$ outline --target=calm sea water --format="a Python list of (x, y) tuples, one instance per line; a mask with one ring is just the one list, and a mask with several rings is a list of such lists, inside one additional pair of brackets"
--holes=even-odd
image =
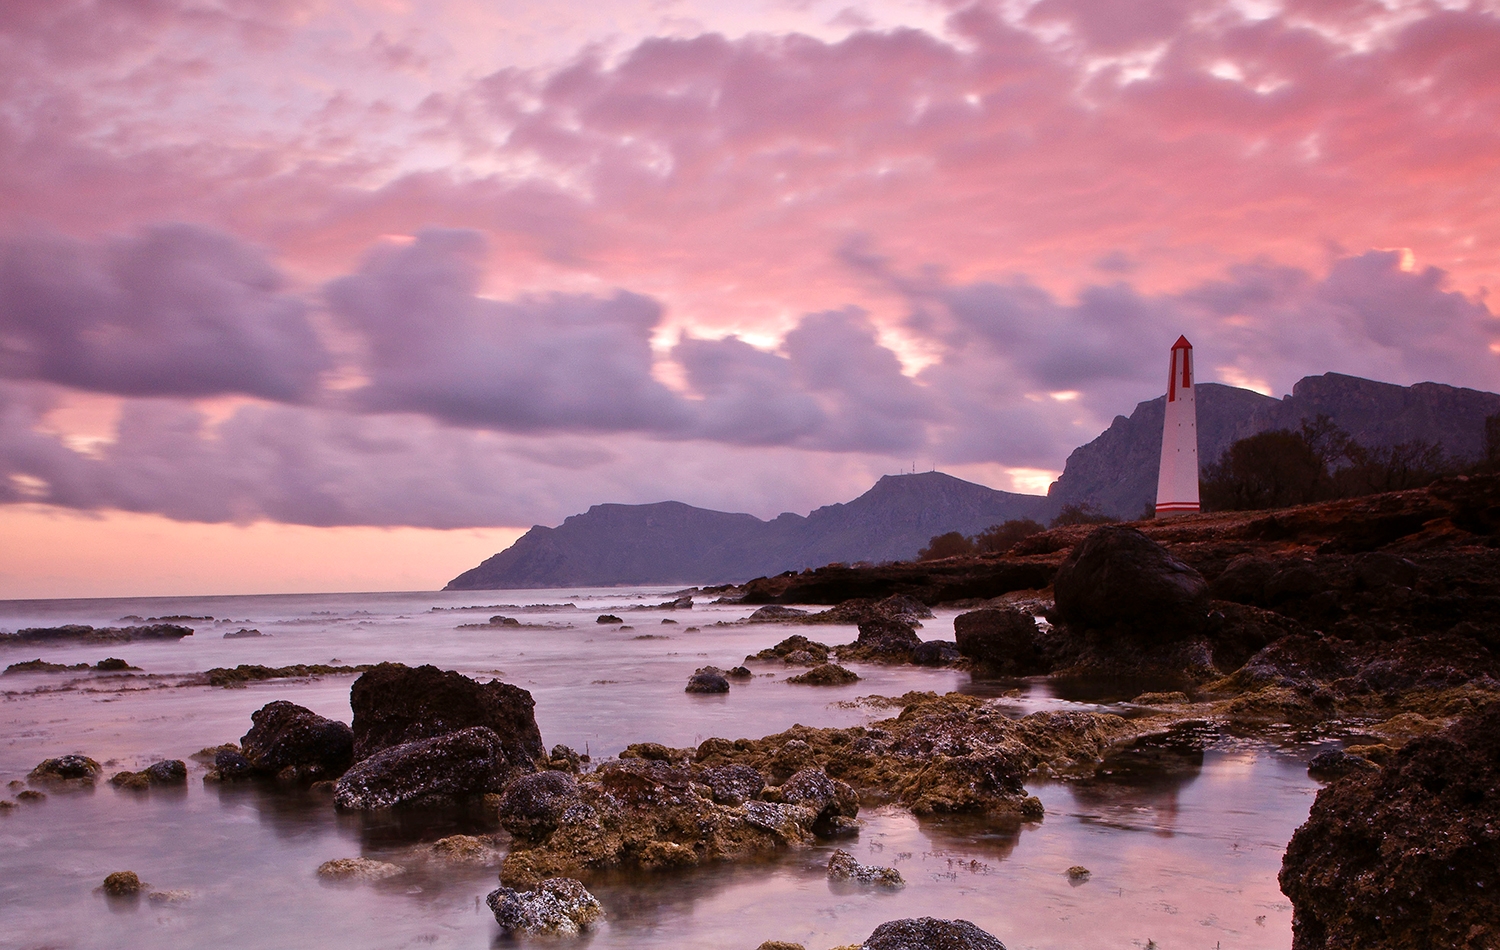
[[(758, 737), (793, 725), (853, 725), (891, 714), (839, 702), (918, 689), (999, 695), (1008, 687), (951, 671), (852, 665), (865, 679), (845, 688), (800, 687), (783, 682), (789, 671), (767, 664), (725, 696), (684, 694), (687, 675), (705, 663), (726, 667), (796, 631), (833, 644), (854, 639), (854, 627), (712, 626), (744, 618), (752, 608), (700, 603), (691, 610), (631, 609), (672, 599), (667, 588), (26, 601), (0, 602), (0, 630), (76, 622), (117, 626), (123, 616), (208, 615), (183, 642), (0, 649), (0, 666), (35, 658), (69, 664), (117, 656), (144, 670), (134, 678), (71, 674), (25, 674), (0, 677), (0, 783), (22, 778), (42, 758), (78, 751), (105, 763), (107, 774), (239, 739), (260, 705), (285, 698), (347, 723), (349, 676), (255, 684), (241, 690), (178, 685), (180, 674), (240, 664), (420, 662), (520, 685), (533, 693), (542, 739), (606, 757), (639, 740), (687, 747), (711, 736)], [(593, 934), (573, 943), (591, 948), (753, 948), (769, 938), (802, 942), (812, 950), (861, 941), (883, 920), (922, 915), (968, 918), (1016, 948), (1288, 948), (1291, 909), (1274, 881), (1286, 841), (1305, 817), (1318, 787), (1304, 771), (1313, 746), (1209, 735), (1196, 746), (1083, 785), (1039, 783), (1030, 788), (1046, 804), (1046, 820), (1010, 835), (975, 821), (926, 822), (895, 808), (866, 811), (860, 838), (841, 844), (863, 861), (898, 867), (909, 886), (892, 893), (830, 884), (823, 870), (832, 846), (675, 875), (626, 877), (594, 887), (609, 916)], [(474, 816), (439, 814), (391, 818), (336, 815), (326, 797), (267, 788), (204, 786), (204, 765), (191, 761), (186, 791), (129, 793), (102, 783), (93, 791), (63, 792), (0, 814), (0, 948), (235, 947), (484, 947), (508, 945), (481, 900), (496, 884), (495, 867), (454, 867), (425, 860), (420, 845), (448, 834), (487, 831)], [(409, 873), (379, 884), (329, 886), (314, 875), (324, 860), (358, 855), (401, 864)], [(181, 903), (118, 905), (94, 893), (106, 873), (132, 869), (155, 888), (189, 892)], [(1041, 683), (1022, 683), (1022, 695), (998, 700), (1017, 715), (1045, 708), (1120, 709), (1108, 703), (1073, 701)], [(496, 612), (556, 628), (459, 630)], [(925, 622), (924, 638), (951, 638), (954, 611)], [(1074, 885), (1064, 872), (1076, 864), (1091, 869), (1088, 881)], [(457, 608), (575, 604), (539, 610)], [(269, 637), (223, 639), (244, 626)], [(594, 622), (608, 611), (634, 629)]]

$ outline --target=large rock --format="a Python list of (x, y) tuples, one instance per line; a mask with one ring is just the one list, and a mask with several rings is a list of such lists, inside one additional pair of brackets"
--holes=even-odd
[(37, 765), (29, 774), (30, 780), (62, 783), (93, 784), (101, 774), (102, 770), (98, 762), (82, 754), (69, 754), (63, 756), (47, 759)]
[(1022, 676), (1048, 672), (1038, 649), (1038, 630), (1035, 619), (1030, 613), (1016, 608), (1003, 607), (981, 609), (959, 615), (954, 622), (957, 649), (960, 654), (973, 660), (987, 671), (1007, 675)]
[(912, 623), (904, 619), (877, 616), (858, 622), (858, 637), (852, 647), (841, 647), (839, 651), (840, 658), (892, 663), (907, 663), (912, 661), (914, 652), (922, 643)]
[(1488, 950), (1500, 945), (1500, 704), (1495, 704), (1436, 735), (1412, 740), (1381, 770), (1359, 769), (1319, 791), (1307, 822), (1291, 837), (1278, 882), (1293, 904), (1293, 950), (1373, 946), (1393, 950), (1441, 947), (1462, 950)]
[(335, 784), (335, 804), (339, 809), (354, 810), (427, 806), (447, 804), (505, 790), (507, 783), (522, 774), (519, 768), (507, 761), (501, 739), (490, 729), (480, 726), (385, 749), (357, 763)]
[(290, 769), (298, 779), (316, 780), (336, 778), (347, 770), (353, 761), (354, 733), (348, 725), (321, 716), (305, 708), (287, 701), (274, 701), (252, 714), (252, 727), (240, 742), (242, 753), (254, 769), (260, 772), (275, 774)]
[(685, 692), (692, 693), (712, 694), (729, 692), (730, 686), (723, 672), (713, 667), (705, 667), (697, 670), (689, 679)]
[(497, 681), (482, 684), (453, 671), (446, 672), (429, 665), (412, 668), (396, 663), (382, 663), (363, 674), (351, 687), (355, 762), (391, 747), (478, 726), (491, 730), (499, 739), (506, 759), (514, 765), (546, 758), (545, 749), (533, 714), (534, 702), (529, 691)]
[(1102, 630), (1117, 627), (1146, 630), (1169, 636), (1191, 633), (1200, 627), (1207, 613), (1207, 584), (1201, 574), (1176, 558), (1137, 529), (1108, 524), (1095, 530), (1071, 552), (1057, 573), (1054, 583), (1057, 618), (1076, 628)]
[(946, 920), (928, 917), (891, 921), (880, 925), (861, 946), (859, 950), (1005, 950), (1004, 944), (966, 919)]

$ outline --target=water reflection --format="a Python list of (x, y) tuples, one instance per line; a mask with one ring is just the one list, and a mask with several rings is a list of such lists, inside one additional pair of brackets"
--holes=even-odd
[(1205, 749), (1218, 733), (1212, 725), (1200, 722), (1183, 724), (1167, 733), (1144, 737), (1107, 755), (1094, 776), (1072, 783), (1068, 786), (1084, 821), (1101, 823), (1122, 830), (1141, 830), (1143, 823), (1153, 833), (1163, 837), (1172, 837), (1178, 822), (1180, 794), (1197, 779), (1203, 770)]

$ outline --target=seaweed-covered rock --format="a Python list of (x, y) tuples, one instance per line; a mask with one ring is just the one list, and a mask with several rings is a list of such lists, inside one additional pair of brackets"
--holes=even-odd
[(518, 768), (547, 757), (534, 716), (534, 701), (529, 691), (497, 681), (482, 684), (460, 674), (427, 665), (413, 668), (397, 663), (382, 663), (361, 675), (351, 687), (355, 762), (388, 748), (473, 727), (486, 727), (499, 739), (506, 761)]
[(101, 887), (103, 893), (112, 897), (126, 897), (137, 896), (149, 886), (141, 880), (135, 871), (115, 871), (106, 876)]
[(497, 865), (502, 855), (491, 838), (459, 834), (446, 837), (435, 842), (426, 850), (433, 857), (451, 864), (462, 865)]
[(1029, 612), (1009, 607), (977, 609), (960, 615), (954, 621), (956, 645), (958, 653), (975, 661), (988, 671), (1005, 675), (1025, 676), (1048, 671), (1038, 648), (1038, 631), (1035, 619)]
[(1151, 631), (1165, 640), (1195, 632), (1207, 617), (1208, 587), (1201, 574), (1172, 555), (1137, 529), (1109, 524), (1096, 529), (1070, 553), (1054, 579), (1057, 618), (1078, 629), (1107, 629), (1115, 627)]
[(318, 867), (316, 872), (318, 876), (328, 880), (339, 881), (377, 881), (403, 874), (404, 870), (401, 866), (387, 862), (364, 858), (342, 858), (326, 861)]
[(577, 782), (568, 772), (546, 771), (520, 777), (509, 785), (503, 794), (498, 809), (500, 824), (518, 838), (533, 841), (543, 839), (554, 830), (560, 817), (579, 797)]
[(417, 807), (451, 803), (502, 791), (510, 780), (517, 778), (521, 771), (507, 762), (500, 738), (490, 729), (480, 726), (389, 748), (357, 763), (337, 781), (333, 795), (336, 807), (346, 810)]
[(89, 643), (107, 643), (174, 640), (193, 635), (192, 628), (171, 623), (157, 623), (123, 627), (103, 627), (97, 628), (87, 625), (72, 624), (45, 628), (24, 628), (13, 634), (0, 634), (0, 645), (15, 644), (78, 642)]
[(1381, 770), (1356, 770), (1320, 790), (1307, 822), (1292, 835), (1278, 881), (1293, 905), (1293, 948), (1377, 947), (1401, 950), (1436, 947), (1484, 950), (1500, 945), (1500, 706), (1500, 702), (1462, 719), (1440, 734), (1412, 739)]
[(824, 663), (804, 673), (787, 678), (787, 682), (796, 684), (822, 686), (834, 686), (847, 685), (859, 681), (860, 677), (852, 671), (840, 665), (831, 663)]
[(487, 895), (486, 901), (501, 928), (507, 932), (536, 935), (573, 936), (586, 929), (604, 915), (602, 906), (578, 880), (565, 878), (550, 878), (540, 882), (535, 890), (519, 892), (503, 886)]
[(1326, 750), (1317, 754), (1308, 763), (1308, 774), (1314, 778), (1324, 780), (1333, 780), (1356, 771), (1372, 771), (1379, 767), (1360, 755), (1352, 755), (1342, 750)]
[(970, 922), (962, 919), (950, 920), (924, 917), (891, 921), (880, 925), (860, 946), (860, 950), (1006, 950), (1002, 942)]
[(756, 610), (747, 618), (747, 622), (754, 623), (793, 620), (806, 617), (810, 611), (776, 605), (767, 605)]
[(827, 868), (829, 879), (836, 881), (869, 884), (892, 888), (905, 887), (905, 882), (899, 871), (892, 867), (883, 867), (861, 864), (848, 852), (838, 848), (830, 858)]
[(220, 749), (214, 753), (214, 767), (204, 780), (236, 781), (250, 778), (255, 775), (255, 768), (245, 756), (235, 749)]
[(913, 623), (906, 620), (889, 617), (875, 616), (858, 623), (858, 636), (854, 644), (839, 648), (840, 658), (889, 663), (907, 663), (912, 661), (914, 652), (922, 642), (915, 632)]
[(252, 713), (252, 727), (240, 742), (242, 753), (257, 771), (274, 774), (290, 769), (296, 778), (312, 781), (335, 778), (347, 770), (353, 759), (354, 735), (350, 727), (287, 701), (275, 701)]
[(110, 782), (117, 787), (132, 789), (143, 789), (152, 786), (176, 786), (185, 784), (187, 779), (186, 764), (180, 760), (165, 760), (157, 762), (138, 772), (120, 772), (111, 777)]
[(102, 769), (98, 762), (82, 754), (71, 754), (47, 759), (37, 765), (28, 776), (31, 780), (60, 783), (93, 784), (101, 774)]

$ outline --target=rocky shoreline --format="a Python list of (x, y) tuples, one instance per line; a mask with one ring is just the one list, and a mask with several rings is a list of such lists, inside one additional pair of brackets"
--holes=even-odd
[[(1199, 728), (1345, 737), (1346, 747), (1309, 763), (1326, 785), (1286, 852), (1279, 884), (1293, 903), (1295, 946), (1494, 947), (1500, 868), (1500, 534), (1500, 477), (1453, 478), (1423, 490), (1281, 511), (1054, 530), (1028, 539), (1007, 555), (861, 569), (837, 567), (756, 581), (723, 595), (766, 605), (751, 619), (812, 629), (823, 623), (858, 624), (857, 640), (833, 647), (799, 632), (745, 660), (808, 668), (807, 684), (839, 681), (840, 662), (965, 667), (984, 677), (1092, 678), (1154, 685), (1135, 695), (1125, 714), (1074, 711), (1008, 715), (1003, 703), (954, 693), (915, 692), (882, 701), (896, 714), (868, 725), (840, 728), (797, 726), (769, 736), (706, 739), (690, 749), (641, 742), (598, 764), (563, 746), (544, 747), (527, 690), (427, 666), (240, 668), (220, 677), (224, 685), (274, 675), (360, 674), (351, 687), (352, 724), (337, 723), (284, 700), (261, 707), (240, 742), (210, 750), (209, 782), (269, 782), (324, 791), (337, 811), (359, 813), (455, 806), (483, 811), (510, 835), (509, 845), (472, 839), (446, 848), (499, 866), (489, 907), (503, 932), (581, 934), (604, 912), (586, 887), (614, 872), (652, 873), (748, 859), (859, 835), (861, 809), (891, 804), (919, 816), (970, 815), (998, 829), (1046, 821), (1045, 807), (1025, 789), (1031, 779), (1088, 782), (1116, 763)], [(925, 918), (883, 924), (863, 947), (1002, 946), (970, 923)], [(34, 770), (18, 802), (39, 800), (46, 786), (91, 785), (103, 776), (99, 763), (78, 755), (49, 759)], [(863, 865), (839, 850), (827, 870), (845, 884), (900, 887), (896, 870)], [(121, 790), (181, 784), (187, 769), (178, 759), (110, 779)], [(968, 609), (956, 618), (954, 641), (922, 640), (917, 632), (932, 606), (955, 600)], [(337, 858), (318, 873), (342, 880), (378, 880), (397, 871)], [(703, 667), (687, 688), (719, 693), (751, 670)], [(834, 591), (851, 593), (823, 612), (789, 607)]]

